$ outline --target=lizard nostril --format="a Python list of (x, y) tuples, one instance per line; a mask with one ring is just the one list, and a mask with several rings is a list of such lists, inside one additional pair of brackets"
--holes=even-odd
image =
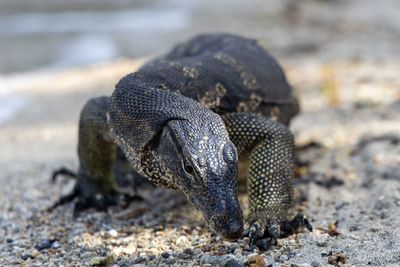
[(224, 239), (231, 240), (236, 240), (241, 237), (243, 230), (243, 225), (242, 218), (234, 218), (231, 214), (231, 216), (224, 214), (217, 217), (217, 221), (216, 223), (217, 229), (215, 229)]
[(243, 230), (243, 224), (238, 222), (231, 222), (226, 225), (226, 230), (223, 234), (226, 239), (231, 240), (235, 240), (241, 237)]

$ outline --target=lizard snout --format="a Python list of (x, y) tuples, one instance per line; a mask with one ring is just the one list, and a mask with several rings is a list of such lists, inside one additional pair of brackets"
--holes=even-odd
[[(233, 192), (231, 195), (225, 195), (225, 198), (209, 198), (203, 199), (199, 197), (190, 199), (203, 214), (204, 219), (212, 230), (214, 232), (224, 239), (229, 240), (236, 240), (241, 238), (243, 230), (243, 218), (242, 211), (237, 198)], [(208, 203), (205, 206), (204, 203)]]
[(239, 220), (229, 220), (229, 218), (228, 217), (228, 222), (222, 225), (221, 226), (219, 234), (225, 239), (228, 240), (232, 241), (241, 238), (243, 230), (243, 224), (242, 220), (238, 221)]
[(224, 239), (233, 241), (241, 238), (243, 230), (243, 218), (240, 209), (235, 211), (224, 212), (215, 216), (211, 217), (211, 222), (213, 230)]

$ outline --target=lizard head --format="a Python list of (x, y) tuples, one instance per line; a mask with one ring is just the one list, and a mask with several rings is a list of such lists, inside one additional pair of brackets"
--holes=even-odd
[(225, 239), (234, 240), (240, 238), (243, 230), (243, 217), (236, 193), (236, 182), (238, 159), (236, 148), (230, 140), (220, 116), (214, 115), (208, 119), (208, 123), (202, 123), (185, 120), (172, 120), (167, 123), (160, 134), (158, 144), (154, 151), (157, 157), (168, 170), (171, 175), (170, 179), (174, 186), (182, 190), (189, 200), (201, 211), (204, 218), (212, 230)]

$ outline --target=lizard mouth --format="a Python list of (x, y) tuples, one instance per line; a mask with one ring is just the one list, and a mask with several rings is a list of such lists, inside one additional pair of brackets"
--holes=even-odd
[(204, 219), (207, 223), (210, 229), (218, 235), (222, 237), (223, 239), (231, 241), (236, 240), (242, 237), (243, 227), (243, 219), (242, 210), (236, 197), (233, 201), (218, 201), (223, 204), (218, 204), (213, 203), (207, 202), (204, 203), (211, 203), (207, 205), (199, 205), (199, 203), (204, 201), (197, 201), (192, 198), (192, 202), (202, 213)]
[(220, 215), (213, 216), (208, 220), (206, 219), (210, 228), (217, 234), (223, 238), (230, 241), (233, 241), (238, 239), (241, 238), (243, 230), (243, 222), (241, 217), (236, 219), (234, 215), (222, 215), (224, 214)]

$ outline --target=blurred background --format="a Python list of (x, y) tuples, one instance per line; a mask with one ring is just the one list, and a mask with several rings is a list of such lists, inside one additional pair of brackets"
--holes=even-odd
[[(81, 255), (80, 238), (88, 238), (80, 233), (92, 232), (99, 244), (106, 242), (95, 226), (113, 228), (126, 221), (132, 229), (126, 232), (145, 232), (153, 238), (152, 228), (144, 228), (133, 220), (99, 222), (98, 214), (86, 225), (64, 215), (73, 213), (70, 205), (51, 214), (51, 221), (33, 220), (32, 215), (48, 206), (72, 188), (74, 182), (65, 180), (62, 184), (48, 186), (51, 171), (61, 166), (78, 169), (78, 159), (76, 154), (78, 123), (81, 108), (90, 98), (102, 95), (110, 95), (121, 77), (135, 70), (148, 59), (168, 51), (176, 44), (200, 33), (211, 32), (229, 32), (255, 39), (277, 58), (300, 99), (303, 112), (293, 120), (291, 127), (298, 145), (314, 142), (323, 145), (320, 149), (302, 154), (309, 165), (299, 176), (307, 177), (310, 173), (322, 179), (338, 178), (343, 185), (332, 190), (316, 186), (306, 192), (310, 205), (303, 208), (317, 226), (323, 228), (330, 222), (338, 220), (343, 228), (354, 224), (373, 220), (378, 226), (370, 231), (366, 225), (358, 240), (344, 236), (329, 242), (330, 249), (340, 248), (347, 253), (352, 264), (365, 265), (371, 263), (398, 264), (400, 244), (399, 208), (393, 203), (400, 200), (400, 152), (398, 135), (400, 128), (400, 0), (394, 0), (164, 0), (0, 0), (0, 186), (0, 235), (12, 238), (16, 242), (0, 243), (0, 265), (21, 265), (21, 253), (31, 253), (38, 263), (47, 264), (50, 259), (62, 263), (69, 258), (88, 260), (97, 253), (95, 246), (85, 248), (90, 252)], [(179, 227), (185, 223), (207, 229), (192, 209), (176, 210), (170, 206), (148, 215), (163, 221), (165, 216), (172, 216)], [(310, 234), (302, 245), (309, 248), (288, 260), (293, 263), (327, 262), (322, 255), (330, 250), (314, 243), (315, 236)], [(139, 241), (129, 241), (136, 252), (125, 252), (131, 255), (150, 252), (159, 256), (158, 247), (175, 251), (178, 247), (161, 237), (155, 238), (156, 246), (144, 235)], [(32, 249), (39, 238), (54, 236), (69, 254), (58, 253), (55, 257), (44, 252), (38, 256)], [(149, 197), (152, 208), (162, 202), (157, 194)], [(165, 235), (187, 235), (180, 230), (166, 231)], [(387, 216), (374, 209), (385, 206)], [(116, 255), (127, 249), (116, 245)], [(59, 229), (58, 225), (64, 225), (68, 235)], [(338, 206), (347, 207), (338, 212)], [(391, 204), (378, 204), (385, 200)], [(397, 249), (397, 254), (387, 248)]]
[(399, 13), (400, 3), (395, 0), (390, 1), (356, 0), (349, 1), (341, 0), (250, 0), (245, 2), (236, 0), (229, 1), (193, 0), (186, 1), (168, 0), (129, 1), (125, 0), (108, 1), (104, 0), (72, 0), (64, 1), (38, 0), (34, 1), (20, 0), (2, 0), (0, 4), (0, 74), (67, 68), (105, 62), (124, 57), (134, 58), (161, 53), (180, 41), (201, 32), (227, 31), (241, 34), (258, 39), (275, 54), (291, 56), (319, 53), (326, 59), (346, 57), (365, 57), (377, 59), (389, 58), (399, 54)]
[[(64, 1), (38, 0), (34, 1), (20, 0), (2, 0), (0, 4), (0, 124), (24, 102), (10, 95), (33, 82), (25, 81), (38, 73), (47, 73), (111, 62), (120, 59), (137, 59), (161, 54), (181, 41), (203, 32), (228, 32), (240, 34), (257, 40), (285, 64), (304, 65), (315, 62), (321, 63), (344, 59), (349, 60), (396, 61), (400, 54), (400, 14), (400, 3), (395, 0), (376, 1), (372, 0), (267, 0), (232, 1), (194, 0), (185, 1), (169, 0), (130, 1), (126, 0), (107, 1), (103, 0), (74, 0)], [(22, 73), (30, 75), (17, 75)]]

